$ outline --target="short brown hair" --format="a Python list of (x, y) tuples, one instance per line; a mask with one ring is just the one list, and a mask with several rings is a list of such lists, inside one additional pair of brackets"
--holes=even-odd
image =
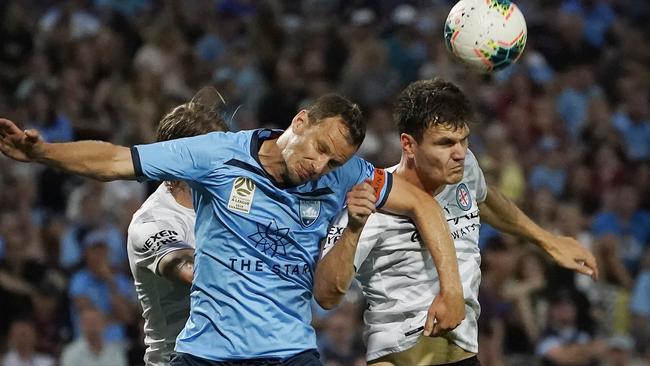
[(361, 110), (358, 105), (337, 94), (327, 94), (320, 97), (307, 107), (309, 118), (309, 123), (313, 124), (317, 123), (326, 118), (339, 117), (342, 119), (349, 131), (348, 141), (355, 146), (360, 146), (365, 137), (366, 127), (366, 123)]
[[(164, 141), (187, 137), (195, 136), (217, 131), (228, 131), (229, 129), (220, 112), (219, 105), (226, 102), (217, 90), (212, 87), (204, 87), (193, 97), (191, 101), (180, 105), (176, 107), (162, 118), (157, 129), (157, 142)], [(180, 185), (180, 181), (168, 181), (164, 183), (170, 192), (175, 191)]]
[(465, 127), (474, 120), (474, 113), (468, 98), (456, 85), (440, 78), (416, 81), (410, 84), (399, 94), (394, 110), (394, 119), (400, 133), (406, 133), (414, 137), (416, 141), (421, 142), (425, 131), (430, 127), (436, 125), (448, 125), (455, 129)]
[(162, 118), (157, 129), (157, 141), (165, 141), (185, 137), (194, 136), (216, 131), (228, 131), (228, 126), (221, 115), (218, 107), (223, 101), (223, 99), (217, 90), (211, 87), (204, 87), (193, 97), (191, 101), (180, 105), (176, 107)]

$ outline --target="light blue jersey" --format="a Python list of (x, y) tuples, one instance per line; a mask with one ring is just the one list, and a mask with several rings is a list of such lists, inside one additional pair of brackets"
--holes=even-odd
[(378, 208), (385, 201), (391, 186), (391, 176), (355, 155), (341, 167), (317, 180), (296, 187), (284, 187), (275, 182), (263, 169), (258, 158), (258, 150), (264, 140), (277, 137), (281, 131), (253, 130), (235, 133), (221, 132), (133, 147), (133, 159), (137, 175), (155, 180), (185, 180), (192, 186), (196, 220), (195, 278), (191, 291), (191, 312), (184, 329), (177, 338), (176, 351), (212, 360), (263, 358), (286, 358), (316, 347), (315, 333), (311, 325), (310, 301), (312, 297), (314, 267), (319, 254), (319, 243), (327, 234), (329, 223), (344, 206), (346, 194), (353, 186), (370, 178), (378, 193)]

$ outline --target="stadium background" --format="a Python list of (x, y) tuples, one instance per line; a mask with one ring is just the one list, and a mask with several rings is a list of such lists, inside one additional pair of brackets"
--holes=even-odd
[[(519, 64), (489, 78), (466, 71), (449, 57), (442, 38), (443, 21), (454, 2), (442, 0), (417, 1), (297, 0), (290, 1), (200, 0), (3, 0), (0, 4), (0, 115), (41, 131), (48, 142), (97, 138), (127, 145), (153, 141), (158, 118), (208, 82), (218, 88), (228, 101), (223, 111), (232, 129), (287, 126), (299, 108), (324, 92), (339, 91), (362, 105), (368, 119), (368, 133), (360, 153), (382, 167), (399, 161), (399, 142), (391, 121), (391, 102), (402, 87), (415, 79), (440, 76), (459, 84), (479, 110), (480, 121), (472, 126), (471, 149), (477, 154), (489, 183), (498, 187), (546, 229), (576, 237), (595, 251), (602, 274), (597, 283), (556, 268), (532, 246), (498, 234), (485, 225), (482, 229), (483, 270), (481, 332), (481, 358), (484, 365), (536, 365), (535, 349), (546, 340), (543, 331), (553, 316), (564, 317), (570, 302), (579, 310), (576, 325), (591, 335), (590, 351), (602, 365), (627, 356), (650, 362), (650, 49), (650, 4), (645, 0), (518, 0), (528, 24), (529, 42)], [(0, 157), (0, 355), (1, 365), (15, 365), (1, 358), (17, 350), (40, 353), (40, 362), (57, 362), (63, 348), (81, 337), (74, 309), (75, 297), (94, 291), (80, 271), (89, 266), (110, 267), (117, 294), (98, 299), (96, 304), (115, 328), (108, 340), (120, 345), (132, 365), (142, 364), (142, 321), (129, 276), (124, 234), (131, 217), (153, 186), (131, 182), (97, 183), (34, 165), (19, 164)], [(314, 324), (319, 331), (319, 346), (327, 365), (364, 365), (360, 334), (363, 299), (353, 290), (339, 309), (329, 312), (315, 308)]]

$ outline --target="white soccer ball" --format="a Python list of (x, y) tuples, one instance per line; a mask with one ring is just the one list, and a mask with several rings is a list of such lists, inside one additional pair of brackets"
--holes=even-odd
[(472, 69), (485, 73), (500, 70), (515, 62), (522, 55), (527, 39), (527, 29), (524, 17), (518, 7), (511, 0), (460, 0), (451, 10), (445, 23), (444, 35), (447, 47), (454, 56)]

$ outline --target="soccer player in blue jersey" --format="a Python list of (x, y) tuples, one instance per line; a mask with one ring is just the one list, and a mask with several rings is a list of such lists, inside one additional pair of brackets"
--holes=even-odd
[(377, 208), (411, 217), (416, 224), (440, 274), (441, 290), (430, 307), (424, 333), (434, 334), (455, 328), (464, 317), (464, 302), (452, 239), (440, 207), (430, 195), (401, 179), (396, 178), (354, 155), (365, 136), (365, 125), (358, 106), (339, 96), (331, 94), (320, 98), (296, 115), (287, 131), (262, 129), (229, 133), (220, 132), (128, 148), (97, 141), (49, 144), (43, 142), (36, 130), (21, 131), (12, 121), (0, 119), (0, 151), (15, 160), (40, 162), (69, 172), (103, 180), (128, 179), (184, 180), (193, 190), (193, 205), (196, 211), (196, 243), (194, 280), (191, 290), (191, 313), (185, 327), (178, 337), (173, 365), (218, 365), (275, 364), (303, 366), (319, 365), (310, 307), (314, 269), (319, 253), (319, 241), (326, 236), (330, 221), (344, 208), (347, 193), (350, 220), (343, 235), (358, 236), (368, 215)]

